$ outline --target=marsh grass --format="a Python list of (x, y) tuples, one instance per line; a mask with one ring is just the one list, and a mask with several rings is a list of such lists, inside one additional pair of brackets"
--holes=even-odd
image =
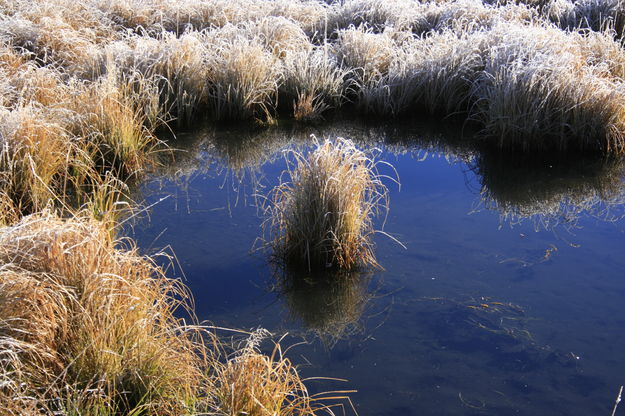
[(205, 63), (206, 45), (198, 34), (184, 34), (179, 37), (167, 32), (163, 32), (154, 37), (136, 36), (108, 45), (105, 49), (109, 61), (114, 62), (121, 74), (134, 74), (135, 79), (139, 73), (143, 78), (151, 81), (155, 86), (159, 95), (159, 105), (162, 113), (176, 118), (177, 126), (188, 126), (194, 119), (197, 112), (206, 109), (208, 99), (206, 78), (207, 70)]
[[(482, 1), (352, 0), (339, 2), (244, 0), (205, 2), (103, 2), (89, 0), (83, 4), (70, 4), (63, 0), (42, 3), (18, 2), (4, 5), (0, 34), (3, 72), (9, 77), (0, 83), (4, 106), (12, 107), (22, 99), (59, 109), (70, 107), (76, 81), (102, 86), (113, 61), (121, 79), (152, 86), (161, 118), (185, 126), (202, 116), (222, 120), (256, 120), (269, 125), (284, 115), (302, 121), (318, 121), (331, 111), (346, 107), (374, 117), (407, 117), (419, 113), (462, 117), (483, 127), (484, 137), (499, 147), (526, 152), (581, 150), (600, 153), (623, 154), (625, 127), (622, 117), (624, 52), (618, 41), (623, 31), (623, 7), (618, 1)], [(145, 162), (141, 156), (144, 140), (119, 139), (139, 134), (128, 126), (129, 118), (139, 125), (144, 115), (136, 114), (143, 97), (135, 96), (115, 99), (127, 117), (115, 116), (125, 127), (105, 126), (119, 150), (108, 150), (105, 158), (127, 161), (131, 170)]]
[(278, 60), (274, 54), (264, 48), (262, 39), (256, 37), (248, 38), (236, 28), (230, 27), (224, 29), (211, 40), (213, 47), (212, 53), (207, 58), (209, 94), (209, 100), (212, 114), (217, 120), (230, 119), (246, 119), (255, 118), (263, 120), (272, 120), (281, 74), (281, 67)]
[(297, 370), (284, 355), (278, 342), (268, 356), (257, 349), (259, 339), (268, 337), (266, 331), (253, 334), (243, 348), (227, 345), (209, 328), (188, 324), (178, 316), (181, 308), (193, 320), (188, 291), (180, 281), (166, 277), (164, 269), (156, 265), (155, 260), (139, 255), (130, 240), (115, 240), (107, 221), (94, 220), (88, 212), (64, 220), (47, 211), (26, 217), (14, 225), (0, 229), (0, 378), (0, 410), (7, 414), (124, 415), (156, 414), (167, 415), (206, 413), (225, 415), (312, 415), (331, 410), (324, 403), (337, 397), (335, 393), (310, 396)]
[(155, 162), (154, 154), (159, 148), (164, 149), (164, 144), (153, 134), (160, 122), (159, 94), (156, 85), (140, 75), (126, 79), (113, 67), (109, 67), (109, 72), (96, 83), (87, 86), (76, 102), (80, 122), (76, 125), (77, 134), (85, 139), (84, 146), (91, 150), (92, 158), (98, 165), (99, 170), (104, 171), (111, 168), (120, 178), (128, 178), (139, 174)]
[(236, 349), (223, 364), (215, 366), (215, 393), (218, 403), (217, 414), (232, 416), (244, 414), (259, 416), (273, 416), (318, 415), (323, 414), (334, 415), (333, 407), (343, 407), (342, 401), (348, 401), (347, 395), (354, 391), (333, 391), (310, 395), (304, 382), (308, 380), (300, 378), (296, 368), (286, 356), (279, 342), (274, 341), (270, 353), (261, 353), (260, 344), (270, 335), (266, 330), (258, 330), (249, 336), (242, 346)]
[(0, 112), (0, 117), (3, 121), (0, 133), (4, 140), (0, 144), (0, 192), (4, 197), (6, 206), (12, 206), (11, 210), (2, 212), (0, 216), (15, 217), (15, 211), (20, 216), (25, 213), (31, 213), (44, 209), (48, 204), (65, 200), (64, 190), (71, 188), (85, 176), (90, 176), (92, 172), (87, 154), (73, 141), (59, 123), (51, 119), (37, 107), (27, 106), (8, 112)]
[(13, 374), (17, 377), (9, 387), (3, 387), (3, 408), (20, 409), (21, 403), (33, 401), (36, 408), (67, 414), (137, 414), (144, 413), (177, 414), (192, 403), (209, 380), (201, 372), (206, 358), (196, 353), (202, 341), (191, 327), (187, 327), (173, 314), (187, 295), (186, 289), (177, 281), (165, 278), (163, 271), (149, 259), (139, 256), (132, 246), (127, 249), (118, 248), (122, 242), (112, 240), (107, 224), (79, 216), (63, 221), (49, 212), (27, 217), (17, 224), (0, 230), (0, 283), (2, 287), (0, 303), (0, 331), (3, 335), (1, 351), (15, 358), (3, 370), (3, 375)]
[(284, 77), (279, 89), (280, 100), (283, 104), (292, 105), (293, 117), (299, 121), (316, 121), (322, 118), (323, 113), (330, 109), (340, 107), (343, 103), (349, 71), (338, 64), (337, 60), (333, 58), (328, 48), (316, 48), (312, 50), (295, 52), (286, 57), (284, 61)]
[[(331, 110), (346, 107), (385, 117), (411, 116), (419, 112), (460, 115), (482, 127), (484, 141), (497, 149), (529, 153), (546, 151), (625, 154), (625, 54), (619, 42), (624, 24), (622, 2), (586, 0), (500, 2), (351, 0), (338, 2), (270, 0), (168, 1), (0, 1), (0, 226), (0, 322), (0, 406), (3, 413), (134, 414), (174, 414), (219, 408), (236, 415), (235, 401), (249, 412), (309, 413), (316, 407), (293, 378), (294, 370), (278, 352), (267, 357), (250, 347), (234, 358), (214, 359), (204, 332), (182, 324), (173, 314), (187, 291), (129, 246), (124, 251), (114, 237), (117, 211), (128, 207), (125, 196), (129, 183), (154, 167), (163, 144), (156, 138), (157, 129), (176, 119), (183, 126), (202, 116), (223, 120), (255, 119), (267, 124), (284, 113), (303, 121), (318, 121)], [(352, 270), (361, 266), (377, 266), (372, 244), (373, 218), (388, 208), (388, 197), (374, 160), (343, 139), (322, 142), (308, 154), (295, 152), (281, 185), (271, 194), (266, 225), (276, 260), (295, 267)], [(232, 379), (246, 387), (277, 383), (301, 396), (228, 389)], [(243, 166), (266, 156), (265, 147), (228, 157)], [(510, 197), (509, 211), (526, 212)], [(215, 390), (230, 404), (215, 404)], [(49, 214), (57, 208), (66, 219)], [(267, 368), (282, 372), (276, 379)], [(236, 371), (249, 372), (250, 381)]]
[(310, 270), (333, 268), (349, 270), (361, 266), (379, 266), (374, 255), (372, 237), (374, 231), (373, 218), (388, 209), (388, 192), (377, 169), (378, 164), (373, 157), (358, 149), (350, 140), (338, 138), (334, 141), (326, 140), (317, 143), (314, 149), (306, 154), (293, 150), (288, 153), (293, 159), (282, 176), (282, 181), (269, 195), (270, 204), (265, 211), (269, 217), (265, 224), (270, 236), (269, 240), (276, 260), (281, 263)]

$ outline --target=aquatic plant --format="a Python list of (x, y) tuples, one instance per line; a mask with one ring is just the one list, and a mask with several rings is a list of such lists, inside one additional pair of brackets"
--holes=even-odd
[(350, 269), (360, 266), (378, 266), (373, 250), (372, 234), (374, 233), (373, 218), (384, 210), (388, 210), (388, 192), (377, 170), (377, 162), (346, 139), (338, 138), (333, 141), (327, 139), (315, 145), (315, 149), (306, 154), (293, 150), (288, 153), (294, 158), (294, 166), (290, 165), (283, 174), (283, 181), (275, 187), (268, 199), (272, 202), (267, 208), (271, 247), (278, 262), (311, 270), (329, 268)]

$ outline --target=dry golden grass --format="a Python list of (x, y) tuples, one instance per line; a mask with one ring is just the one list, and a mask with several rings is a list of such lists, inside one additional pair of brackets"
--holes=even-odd
[(313, 415), (329, 409), (319, 401), (332, 395), (310, 397), (296, 369), (283, 354), (278, 343), (270, 356), (259, 353), (256, 343), (266, 332), (254, 334), (245, 347), (231, 354), (212, 332), (186, 323), (178, 317), (177, 310), (188, 308), (188, 291), (179, 281), (165, 277), (164, 271), (152, 259), (140, 256), (130, 240), (113, 240), (109, 223), (80, 214), (70, 219), (62, 219), (47, 211), (23, 219), (13, 226), (0, 228), (0, 378), (0, 411), (7, 414), (116, 415), (158, 414), (163, 415), (197, 414), (240, 415)]
[(239, 349), (223, 364), (216, 366), (215, 375), (216, 381), (214, 394), (218, 397), (219, 406), (216, 410), (216, 414), (227, 416), (249, 415), (260, 416), (283, 416), (308, 415), (312, 416), (320, 414), (333, 415), (332, 407), (321, 402), (342, 400), (349, 391), (332, 392), (310, 395), (304, 383), (290, 360), (286, 358), (279, 343), (275, 343), (270, 355), (261, 353), (258, 348), (261, 341), (269, 335), (266, 331), (260, 330), (250, 335), (243, 347)]
[(106, 76), (100, 78), (98, 82), (87, 85), (75, 101), (79, 121), (71, 128), (84, 140), (83, 146), (91, 151), (93, 160), (102, 165), (101, 170), (112, 169), (122, 178), (131, 177), (143, 171), (154, 160), (153, 154), (161, 144), (154, 132), (161, 122), (161, 109), (159, 105), (159, 92), (157, 86), (150, 80), (140, 75), (130, 78), (124, 78), (113, 65), (109, 65)]
[[(501, 145), (502, 132), (514, 131), (503, 146), (531, 151), (553, 148), (618, 153), (623, 151), (619, 141), (624, 129), (619, 113), (624, 62), (622, 48), (614, 39), (622, 30), (622, 6), (616, 2), (568, 1), (483, 2), (478, 0), (432, 1), (403, 0), (394, 2), (374, 0), (352, 0), (343, 2), (246, 0), (169, 2), (164, 0), (68, 3), (64, 0), (31, 3), (17, 0), (3, 3), (0, 34), (5, 65), (0, 70), (10, 79), (0, 82), (4, 105), (13, 106), (22, 99), (58, 108), (70, 107), (76, 78), (100, 85), (112, 61), (119, 69), (120, 79), (131, 80), (140, 76), (157, 89), (159, 112), (166, 120), (176, 116), (180, 124), (189, 124), (196, 115), (210, 115), (217, 119), (256, 119), (267, 123), (284, 114), (305, 121), (320, 120), (328, 111), (349, 105), (366, 114), (395, 117), (423, 111), (451, 115), (461, 114), (481, 124), (494, 145)], [(121, 152), (109, 152), (117, 160), (130, 160), (129, 165), (140, 165), (137, 148), (146, 147), (115, 138)], [(524, 109), (548, 102), (549, 110), (528, 116)], [(540, 68), (524, 68), (523, 60), (542, 55)], [(539, 116), (536, 129), (525, 121)], [(585, 80), (572, 91), (574, 77)], [(122, 104), (131, 112), (143, 105)], [(502, 102), (516, 96), (517, 102), (502, 106)], [(138, 136), (125, 127), (124, 136)], [(572, 29), (580, 27), (590, 29), (580, 32)]]
[(176, 117), (178, 124), (190, 124), (197, 112), (205, 108), (207, 103), (207, 70), (205, 62), (206, 46), (201, 36), (197, 34), (187, 34), (177, 37), (170, 33), (160, 33), (158, 38), (135, 36), (106, 46), (106, 53), (110, 60), (115, 63), (121, 73), (138, 74), (154, 83), (158, 90), (160, 97), (160, 106), (164, 112)]
[(179, 414), (192, 406), (208, 383), (208, 377), (202, 373), (205, 358), (195, 352), (202, 345), (191, 327), (184, 327), (174, 313), (186, 296), (186, 289), (177, 281), (165, 278), (162, 271), (151, 260), (139, 256), (131, 246), (127, 251), (117, 248), (120, 243), (112, 240), (106, 223), (78, 217), (64, 221), (47, 212), (25, 218), (14, 226), (0, 230), (0, 331), (2, 335), (2, 351), (16, 358), (3, 369), (3, 377), (9, 372), (19, 377), (12, 386), (3, 389), (3, 408), (19, 409), (22, 403), (32, 401), (36, 407), (65, 414)]
[(269, 198), (272, 204), (267, 208), (270, 239), (275, 258), (279, 263), (311, 270), (331, 268), (352, 269), (361, 266), (378, 266), (373, 250), (372, 236), (374, 232), (373, 219), (383, 208), (388, 209), (388, 192), (377, 171), (376, 162), (359, 149), (349, 140), (339, 138), (335, 141), (325, 140), (307, 155), (294, 151), (290, 152), (296, 162), (283, 173), (283, 182), (274, 189)]
[(346, 80), (348, 71), (341, 68), (336, 61), (330, 57), (330, 52), (325, 48), (317, 48), (313, 50), (296, 52), (290, 55), (284, 60), (284, 80), (280, 87), (281, 101), (288, 105), (292, 103), (293, 107), (293, 116), (296, 120), (305, 121), (315, 121), (321, 119), (323, 113), (332, 108), (339, 107), (342, 103)]
[(245, 32), (233, 27), (227, 27), (209, 38), (211, 54), (207, 56), (209, 99), (212, 114), (218, 119), (244, 119), (248, 118), (271, 119), (276, 100), (281, 71), (278, 58), (264, 48), (262, 39), (256, 37), (248, 38)]
[[(201, 114), (221, 119), (272, 119), (286, 112), (298, 120), (318, 120), (330, 110), (350, 106), (364, 113), (396, 117), (422, 111), (463, 115), (481, 126), (488, 141), (499, 149), (531, 152), (548, 150), (625, 154), (625, 54), (619, 42), (625, 21), (620, 1), (529, 0), (520, 2), (351, 0), (342, 2), (267, 0), (170, 1), (88, 0), (83, 2), (0, 0), (0, 220), (2, 247), (13, 247), (0, 268), (6, 294), (19, 297), (15, 309), (1, 304), (2, 332), (10, 335), (1, 350), (0, 401), (5, 413), (33, 413), (42, 408), (77, 414), (108, 414), (135, 408), (137, 413), (177, 413), (213, 404), (206, 375), (206, 354), (197, 354), (199, 340), (183, 331), (171, 313), (175, 301), (162, 291), (179, 293), (177, 284), (157, 276), (162, 273), (131, 251), (120, 251), (112, 241), (113, 213), (129, 181), (154, 165), (153, 153), (161, 148), (155, 132), (164, 120), (189, 123)], [(305, 268), (355, 268), (360, 265), (377, 265), (371, 241), (373, 215), (388, 202), (373, 161), (348, 142), (340, 140), (333, 145), (326, 141), (307, 156), (296, 154), (289, 179), (273, 192), (270, 225), (276, 259)], [(261, 356), (247, 350), (220, 370), (227, 380), (239, 377), (234, 371), (273, 368), (284, 372), (277, 378), (253, 376), (252, 386), (272, 380), (291, 389), (292, 368), (280, 359)], [(229, 397), (251, 411), (263, 412), (250, 397), (280, 400), (290, 415), (293, 403), (308, 403), (305, 398), (286, 399), (280, 394), (235, 392)], [(67, 215), (80, 205), (104, 222), (76, 218), (63, 221), (46, 213), (19, 221), (22, 216), (55, 206)], [(267, 154), (264, 149), (231, 156), (242, 165)], [(178, 371), (189, 364), (190, 380), (182, 380)], [(140, 306), (130, 311), (130, 294)], [(261, 409), (280, 409), (273, 401)]]
[(87, 157), (76, 144), (72, 142), (60, 123), (46, 119), (46, 113), (34, 106), (27, 106), (11, 111), (0, 111), (0, 135), (3, 139), (0, 150), (0, 191), (10, 204), (19, 214), (40, 211), (56, 199), (64, 199), (63, 190), (71, 187), (75, 178), (90, 170)]

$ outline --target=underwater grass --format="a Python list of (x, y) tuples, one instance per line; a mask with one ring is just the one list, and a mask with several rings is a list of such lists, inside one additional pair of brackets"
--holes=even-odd
[(306, 154), (295, 151), (289, 151), (294, 161), (282, 175), (282, 182), (273, 190), (268, 198), (271, 203), (267, 208), (270, 243), (276, 260), (281, 263), (310, 270), (333, 268), (352, 269), (361, 266), (379, 266), (374, 255), (372, 237), (374, 231), (373, 218), (388, 208), (388, 191), (377, 170), (377, 162), (354, 145), (350, 140), (338, 138), (334, 141), (326, 140), (317, 144), (314, 150)]

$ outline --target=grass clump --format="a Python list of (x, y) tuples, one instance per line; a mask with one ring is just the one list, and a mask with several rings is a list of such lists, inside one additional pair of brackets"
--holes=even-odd
[(246, 119), (253, 118), (271, 120), (281, 75), (281, 68), (277, 57), (271, 52), (265, 49), (263, 40), (256, 36), (250, 38), (246, 32), (238, 28), (230, 26), (214, 34), (207, 36), (211, 53), (207, 58), (208, 72), (207, 76), (209, 100), (209, 105), (213, 116), (218, 120), (229, 119)]
[(157, 87), (159, 94), (159, 102), (162, 112), (175, 117), (178, 124), (189, 124), (199, 110), (205, 109), (207, 102), (206, 68), (205, 63), (206, 46), (201, 37), (196, 33), (187, 34), (177, 37), (170, 33), (164, 32), (155, 37), (135, 36), (111, 44), (106, 47), (106, 53), (122, 73), (140, 74), (145, 78), (151, 80)]
[(388, 209), (388, 191), (377, 171), (377, 162), (355, 146), (350, 140), (338, 138), (334, 141), (327, 140), (318, 144), (314, 150), (306, 154), (295, 151), (291, 152), (295, 160), (295, 166), (291, 166), (283, 173), (289, 177), (274, 189), (270, 197), (271, 204), (268, 210), (274, 255), (278, 262), (311, 270), (332, 268), (351, 269), (361, 266), (378, 266), (374, 253), (371, 237), (374, 232), (373, 218), (384, 209)]
[[(331, 408), (319, 402), (328, 394), (310, 395), (303, 381), (300, 377), (294, 365), (285, 356), (279, 343), (275, 343), (273, 348), (269, 354), (261, 353), (259, 349), (261, 342), (270, 334), (265, 330), (258, 330), (250, 335), (244, 346), (236, 351), (225, 364), (219, 365), (216, 369), (216, 378), (215, 393), (220, 404), (216, 413), (221, 415), (290, 416), (325, 414), (333, 415)], [(334, 398), (343, 398), (346, 392), (339, 392), (343, 395)]]
[(309, 51), (305, 50), (293, 53), (284, 59), (284, 75), (283, 82), (280, 87), (281, 101), (287, 105), (292, 104), (294, 119), (301, 121), (313, 121), (321, 119), (324, 112), (332, 108), (340, 107), (343, 100), (343, 92), (348, 72), (339, 65), (335, 59), (331, 59), (329, 52), (326, 48), (317, 48)]
[(3, 360), (2, 377), (12, 377), (12, 382), (0, 389), (0, 407), (19, 412), (31, 408), (51, 413), (68, 414), (179, 414), (188, 410), (208, 381), (201, 371), (205, 366), (201, 355), (196, 354), (196, 349), (201, 346), (187, 327), (173, 314), (187, 293), (178, 281), (165, 278), (162, 270), (151, 261), (138, 255), (135, 249), (123, 250), (111, 238), (106, 223), (80, 217), (64, 220), (46, 212), (25, 218), (14, 226), (0, 230), (0, 351), (11, 360)]

